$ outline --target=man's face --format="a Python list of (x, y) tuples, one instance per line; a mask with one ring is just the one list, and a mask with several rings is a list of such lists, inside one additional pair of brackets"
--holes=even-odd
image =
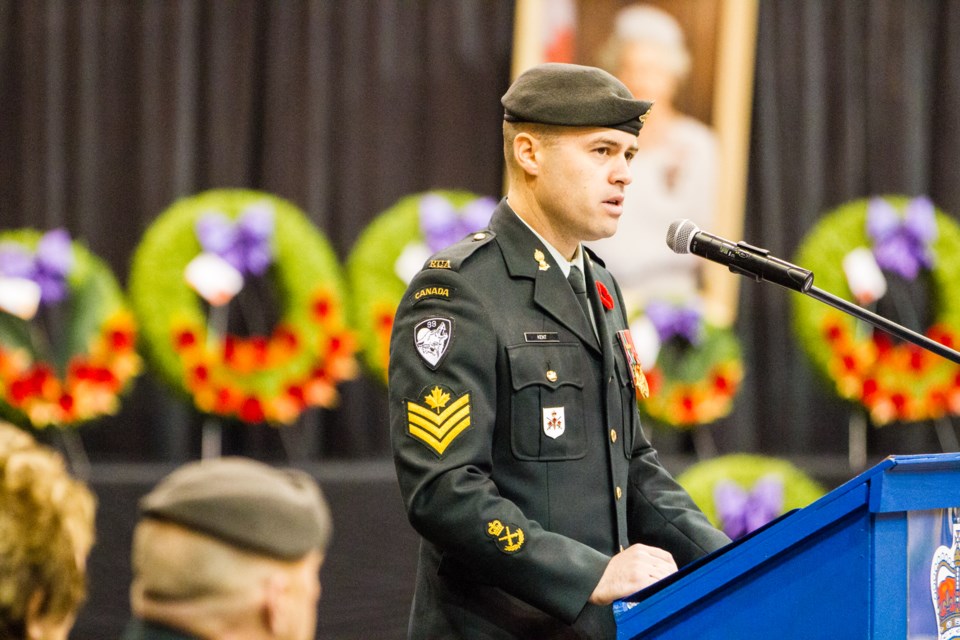
[(536, 197), (548, 219), (553, 243), (570, 257), (579, 241), (591, 241), (613, 236), (623, 211), (624, 189), (631, 181), (629, 165), (636, 151), (637, 137), (627, 132), (608, 128), (577, 128), (559, 131), (536, 151), (541, 168), (534, 187)]

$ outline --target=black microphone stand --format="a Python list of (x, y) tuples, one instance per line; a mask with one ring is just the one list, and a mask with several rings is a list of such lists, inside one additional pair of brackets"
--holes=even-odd
[(929, 338), (859, 306), (820, 289), (814, 285), (801, 292), (817, 300), (869, 323), (895, 336), (941, 356), (955, 363), (960, 364), (960, 352), (948, 347)]

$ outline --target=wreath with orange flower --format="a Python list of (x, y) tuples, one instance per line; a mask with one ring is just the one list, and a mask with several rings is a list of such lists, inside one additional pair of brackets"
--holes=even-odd
[[(108, 266), (79, 243), (71, 241), (63, 230), (42, 234), (31, 229), (0, 233), (0, 246), (4, 253), (29, 261), (42, 252), (42, 245), (52, 239), (56, 240), (57, 260), (66, 260), (58, 276), (60, 283), (43, 282), (44, 286), (52, 284), (57, 293), (45, 301), (46, 289), (40, 299), (40, 314), (26, 318), (0, 310), (0, 411), (12, 422), (35, 427), (72, 426), (119, 411), (121, 397), (143, 366), (135, 347), (137, 336), (136, 325), (118, 284)], [(0, 267), (0, 276), (7, 285), (16, 277), (17, 281), (43, 280), (42, 268), (27, 269), (31, 274), (4, 273)], [(47, 306), (55, 320), (44, 314)], [(46, 318), (50, 323), (44, 327), (41, 318)]]
[(431, 191), (406, 196), (376, 217), (360, 236), (351, 252), (346, 264), (347, 277), (352, 291), (357, 292), (351, 299), (352, 322), (357, 329), (366, 367), (381, 380), (386, 382), (389, 359), (389, 346), (394, 316), (408, 284), (432, 253), (459, 240), (467, 234), (485, 227), (497, 203), (494, 199), (463, 191)]
[[(909, 327), (936, 341), (954, 348), (960, 343), (960, 298), (951, 294), (956, 274), (960, 272), (960, 225), (923, 198), (889, 196), (854, 201), (829, 212), (808, 232), (797, 253), (796, 262), (814, 272), (817, 286), (847, 300), (856, 300), (854, 283), (843, 269), (844, 260), (856, 250), (869, 249), (884, 274), (906, 263), (911, 276), (929, 279), (931, 323), (926, 327)], [(909, 343), (903, 343), (811, 298), (795, 298), (793, 319), (795, 332), (815, 368), (831, 382), (839, 396), (865, 407), (875, 426), (895, 422), (913, 422), (960, 414), (960, 366)], [(871, 229), (873, 213), (894, 212), (906, 229), (900, 238), (890, 231), (883, 237)], [(910, 231), (910, 217), (925, 210), (926, 224), (913, 223), (914, 231)], [(909, 253), (917, 254), (911, 263)]]
[(695, 300), (681, 305), (653, 299), (631, 324), (632, 333), (642, 352), (656, 354), (645, 359), (656, 359), (644, 369), (649, 388), (649, 397), (638, 402), (641, 412), (657, 423), (676, 428), (687, 429), (714, 422), (730, 413), (744, 374), (739, 342), (731, 330), (705, 321)]
[[(294, 204), (267, 193), (245, 190), (213, 190), (180, 200), (167, 209), (148, 229), (135, 253), (130, 276), (131, 303), (141, 323), (149, 361), (169, 384), (188, 395), (199, 410), (209, 414), (240, 419), (247, 423), (291, 424), (309, 407), (332, 407), (338, 399), (337, 384), (356, 375), (355, 338), (346, 325), (344, 314), (344, 293), (339, 264), (331, 245)], [(188, 267), (202, 253), (211, 251), (201, 231), (212, 222), (219, 224), (219, 242), (228, 260), (233, 249), (222, 240), (231, 224), (240, 225), (250, 213), (268, 213), (269, 227), (259, 238), (258, 271), (248, 275), (247, 282), (265, 284), (276, 301), (253, 305), (258, 312), (270, 311), (277, 316), (268, 330), (239, 332), (214, 322), (215, 307), (205, 302), (184, 277)]]

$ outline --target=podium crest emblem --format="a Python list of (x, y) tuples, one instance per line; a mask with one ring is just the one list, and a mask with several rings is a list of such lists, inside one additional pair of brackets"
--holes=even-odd
[(934, 553), (931, 565), (931, 593), (938, 624), (938, 640), (949, 640), (960, 639), (960, 566), (960, 509), (950, 509), (946, 518), (950, 529), (950, 546), (941, 544)]

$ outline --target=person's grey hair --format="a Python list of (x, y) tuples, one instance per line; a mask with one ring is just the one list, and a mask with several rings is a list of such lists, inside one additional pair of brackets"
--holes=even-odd
[(666, 58), (679, 79), (684, 79), (689, 72), (691, 63), (690, 54), (686, 47), (683, 31), (674, 17), (665, 11), (650, 5), (642, 4), (634, 4), (624, 8), (617, 13), (612, 34), (600, 51), (598, 57), (598, 65), (616, 75), (624, 48), (628, 45), (636, 43), (646, 43), (656, 45), (662, 48), (666, 54)]

